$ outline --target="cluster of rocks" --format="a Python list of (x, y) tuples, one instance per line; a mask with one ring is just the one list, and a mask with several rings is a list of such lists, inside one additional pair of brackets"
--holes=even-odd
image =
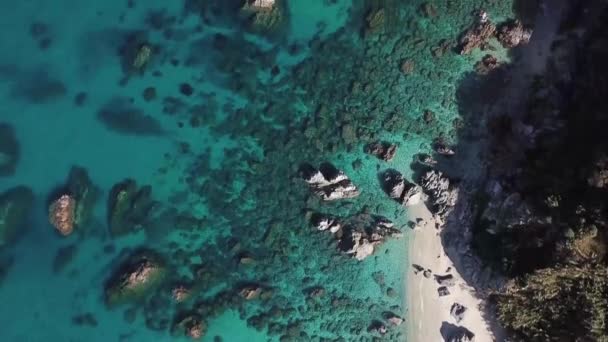
[(474, 49), (479, 48), (486, 51), (490, 39), (495, 38), (506, 48), (512, 48), (529, 42), (532, 34), (532, 30), (524, 28), (523, 24), (518, 20), (510, 20), (499, 25), (498, 28), (490, 21), (486, 12), (481, 11), (478, 16), (478, 20), (470, 28), (466, 30), (460, 38), (457, 50), (462, 55), (471, 53)]
[(345, 174), (330, 163), (322, 163), (318, 169), (315, 169), (311, 164), (305, 164), (300, 167), (300, 176), (306, 181), (313, 192), (324, 200), (327, 201), (352, 198), (359, 196), (360, 193), (358, 189)]
[(387, 238), (398, 237), (402, 236), (401, 230), (397, 229), (391, 221), (381, 216), (366, 214), (360, 214), (343, 219), (339, 219), (331, 216), (316, 213), (311, 215), (310, 222), (318, 231), (330, 231), (338, 241), (338, 249), (342, 252), (353, 257), (358, 260), (362, 260), (373, 254), (376, 246), (382, 244)]
[(419, 182), (424, 192), (429, 196), (430, 206), (429, 208), (434, 215), (445, 216), (456, 203), (458, 196), (458, 188), (454, 186), (450, 180), (441, 171), (431, 170), (423, 174)]
[(147, 295), (163, 281), (167, 274), (166, 264), (161, 256), (153, 250), (141, 250), (133, 253), (116, 269), (114, 273), (108, 280), (105, 286), (105, 300), (107, 305), (111, 307), (135, 301), (143, 300)]

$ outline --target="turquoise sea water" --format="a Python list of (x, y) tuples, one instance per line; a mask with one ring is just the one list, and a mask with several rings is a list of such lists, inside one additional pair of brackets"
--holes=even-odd
[[(428, 13), (422, 1), (289, 0), (285, 5), (284, 24), (264, 33), (250, 31), (231, 1), (114, 1), (33, 0), (17, 2), (0, 1), (0, 10), (6, 14), (0, 25), (0, 95), (2, 99), (0, 122), (11, 126), (20, 148), (15, 172), (0, 178), (0, 191), (22, 184), (32, 189), (35, 200), (24, 222), (19, 225), (19, 239), (1, 247), (0, 316), (2, 341), (171, 341), (186, 337), (169, 335), (170, 325), (183, 312), (204, 312), (207, 328), (203, 341), (264, 341), (269, 340), (300, 341), (342, 338), (346, 341), (365, 341), (375, 335), (366, 329), (388, 310), (407, 319), (405, 276), (407, 269), (407, 211), (385, 195), (378, 183), (378, 172), (392, 166), (411, 178), (410, 162), (414, 153), (429, 152), (434, 138), (455, 139), (454, 121), (459, 115), (456, 98), (458, 83), (473, 67), (475, 58), (458, 56), (449, 49), (435, 54), (434, 49), (453, 42), (473, 20), (471, 13), (482, 6), (497, 20), (511, 16), (509, 1), (446, 1)], [(310, 211), (349, 216), (363, 211), (385, 216), (402, 229), (406, 237), (387, 241), (362, 263), (337, 252), (333, 238), (310, 227), (306, 217)], [(160, 252), (170, 266), (167, 282), (142, 302), (107, 309), (104, 303), (104, 285), (126, 255), (142, 245)], [(83, 167), (100, 191), (92, 220), (68, 237), (61, 237), (48, 221), (47, 208), (52, 194), (65, 183), (73, 165)], [(107, 225), (107, 200), (113, 185), (127, 178), (151, 187), (155, 202), (145, 225), (121, 237), (110, 236)], [(328, 160), (344, 171), (361, 190), (359, 198), (322, 204), (297, 176), (298, 165), (307, 162), (317, 165)], [(153, 47), (152, 56), (143, 73), (125, 72), (121, 46), (127, 46), (146, 42)], [(221, 291), (232, 293), (244, 282), (254, 282), (272, 290), (271, 298), (250, 301), (213, 301)], [(363, 145), (379, 138), (400, 144), (395, 159), (388, 164), (363, 153)], [(194, 284), (193, 297), (179, 306), (169, 299), (172, 283)], [(385, 8), (386, 17), (381, 31), (365, 33), (367, 13)], [(383, 336), (382, 340), (405, 340), (405, 323)], [(324, 287), (325, 295), (309, 299), (305, 291), (312, 287)], [(399, 71), (403, 60), (411, 60), (415, 66), (410, 76)], [(147, 87), (155, 87), (156, 99), (145, 100), (143, 94)], [(421, 118), (427, 109), (435, 113), (431, 125)], [(251, 266), (238, 263), (243, 254), (256, 260)], [(194, 89), (190, 96), (179, 92), (184, 82)], [(75, 317), (88, 315), (85, 323)]]

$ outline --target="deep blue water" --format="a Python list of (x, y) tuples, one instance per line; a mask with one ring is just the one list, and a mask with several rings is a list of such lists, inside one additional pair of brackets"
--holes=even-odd
[[(4, 341), (170, 341), (186, 337), (169, 335), (170, 328), (178, 315), (199, 310), (208, 329), (203, 340), (212, 342), (217, 335), (225, 341), (308, 340), (343, 337), (346, 341), (368, 340), (368, 325), (386, 310), (407, 318), (405, 276), (407, 269), (407, 211), (385, 195), (378, 183), (378, 171), (392, 166), (411, 178), (410, 162), (415, 153), (428, 152), (436, 136), (454, 137), (453, 119), (457, 118), (456, 84), (464, 73), (472, 70), (472, 61), (451, 53), (433, 57), (432, 48), (454, 39), (471, 21), (470, 13), (485, 1), (470, 1), (437, 5), (438, 18), (421, 11), (422, 1), (291, 0), (284, 6), (283, 23), (266, 32), (252, 31), (231, 1), (51, 1), (30, 0), (17, 2), (1, 0), (0, 55), (0, 122), (10, 125), (20, 149), (14, 172), (0, 177), (0, 192), (21, 184), (30, 188), (35, 198), (23, 221), (17, 225), (18, 238), (0, 246), (3, 276), (0, 282), (0, 338)], [(311, 228), (306, 214), (313, 211), (345, 216), (368, 211), (392, 219), (406, 236), (380, 245), (373, 256), (359, 262), (336, 251), (334, 239)], [(104, 302), (104, 286), (123, 259), (142, 246), (156, 250), (167, 260), (169, 274), (165, 283), (143, 300), (108, 309)], [(48, 202), (63, 188), (73, 165), (83, 167), (100, 192), (92, 219), (68, 237), (61, 237), (48, 221)], [(143, 225), (123, 236), (111, 236), (108, 225), (108, 199), (111, 187), (127, 178), (151, 187), (154, 202)], [(298, 164), (330, 161), (345, 172), (362, 191), (357, 199), (322, 204), (297, 177)], [(218, 293), (236, 289), (244, 282), (256, 282), (271, 290), (271, 299), (215, 303)], [(363, 144), (378, 138), (400, 144), (395, 160), (388, 164), (363, 153)], [(129, 51), (146, 43), (152, 48), (150, 61), (140, 73), (129, 69)], [(366, 13), (386, 7), (386, 33), (364, 33)], [(193, 297), (178, 306), (170, 300), (170, 288), (179, 282), (193, 287)], [(486, 5), (495, 17), (510, 15), (507, 3)], [(405, 323), (384, 336), (384, 340), (404, 340)], [(405, 58), (415, 63), (413, 75), (402, 75), (400, 64)], [(425, 110), (433, 110), (436, 120), (430, 128), (420, 119)], [(309, 299), (307, 288), (323, 286), (325, 296)], [(251, 266), (239, 263), (244, 254), (255, 261)], [(214, 313), (199, 309), (213, 301)]]

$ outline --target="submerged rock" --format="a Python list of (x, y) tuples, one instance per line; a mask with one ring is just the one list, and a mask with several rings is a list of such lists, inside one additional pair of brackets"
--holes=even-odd
[(421, 198), (421, 191), (416, 185), (405, 180), (402, 174), (396, 170), (392, 169), (388, 169), (382, 173), (381, 177), (383, 190), (394, 200), (405, 206), (417, 204)]
[(6, 191), (0, 195), (0, 247), (6, 246), (16, 241), (19, 236), (24, 232), (26, 227), (25, 223), (34, 201), (34, 194), (30, 188), (23, 186), (17, 186)]
[(117, 184), (111, 190), (108, 201), (108, 223), (110, 231), (113, 236), (118, 236), (130, 233), (143, 227), (147, 222), (155, 203), (151, 197), (151, 186), (145, 186), (138, 189), (135, 181), (131, 179), (126, 180)]
[(364, 151), (365, 153), (373, 155), (382, 160), (386, 161), (390, 161), (393, 159), (396, 152), (397, 146), (398, 145), (382, 141), (371, 143), (365, 146)]
[(141, 250), (132, 255), (122, 264), (118, 268), (105, 285), (105, 295), (106, 303), (110, 306), (119, 305), (128, 302), (142, 299), (153, 289), (161, 283), (167, 273), (164, 264), (160, 255), (150, 250)]
[(75, 222), (75, 214), (76, 202), (70, 195), (64, 194), (54, 201), (49, 207), (49, 221), (61, 235), (66, 236), (70, 235), (73, 231)]
[(500, 25), (498, 29), (496, 34), (497, 38), (504, 48), (512, 48), (520, 45), (529, 43), (532, 34), (532, 30), (524, 28), (523, 24), (518, 20), (511, 20)]
[(165, 133), (160, 122), (155, 118), (144, 113), (141, 109), (134, 107), (125, 99), (117, 98), (104, 105), (97, 113), (97, 119), (104, 124), (105, 127), (120, 134), (148, 136), (157, 136)]
[(11, 125), (4, 123), (0, 123), (0, 176), (9, 176), (14, 175), (20, 155), (20, 148), (13, 128)]
[(357, 197), (360, 193), (356, 186), (352, 182), (345, 174), (330, 163), (322, 163), (318, 170), (308, 164), (303, 165), (300, 169), (300, 173), (302, 177), (309, 185), (313, 192), (324, 200), (327, 201)]
[(88, 175), (87, 170), (79, 166), (75, 166), (71, 168), (68, 178), (67, 185), (67, 189), (70, 195), (76, 202), (74, 217), (74, 222), (78, 228), (87, 225), (90, 221), (92, 217), (95, 205), (100, 196), (100, 189), (94, 185)]
[(281, 1), (271, 0), (244, 0), (241, 9), (242, 16), (246, 18), (251, 29), (257, 32), (269, 32), (277, 30), (280, 27), (285, 24), (286, 19), (285, 8)]
[(201, 339), (204, 335), (206, 331), (207, 327), (201, 316), (197, 314), (188, 314), (176, 320), (174, 324), (171, 329), (173, 335), (182, 334), (192, 339), (196, 340)]
[(482, 75), (486, 75), (492, 71), (493, 70), (497, 69), (501, 65), (496, 57), (493, 56), (489, 54), (487, 54), (479, 61), (475, 64), (475, 70), (478, 74)]

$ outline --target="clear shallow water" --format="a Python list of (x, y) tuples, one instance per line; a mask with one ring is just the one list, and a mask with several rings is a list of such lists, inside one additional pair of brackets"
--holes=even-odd
[[(273, 289), (272, 299), (221, 306), (217, 315), (205, 317), (209, 328), (204, 341), (220, 336), (226, 341), (265, 341), (269, 339), (308, 340), (314, 336), (354, 340), (369, 338), (366, 328), (386, 310), (407, 317), (404, 305), (407, 237), (389, 241), (362, 263), (339, 254), (330, 236), (314, 231), (305, 219), (308, 210), (346, 216), (367, 210), (388, 217), (402, 228), (408, 220), (405, 210), (389, 200), (378, 185), (377, 171), (392, 167), (411, 177), (409, 165), (414, 153), (429, 152), (432, 140), (440, 135), (453, 136), (452, 120), (458, 116), (456, 89), (462, 74), (472, 69), (472, 62), (449, 52), (434, 58), (430, 50), (445, 40), (453, 40), (471, 21), (470, 13), (484, 2), (470, 0), (439, 9), (437, 19), (420, 14), (421, 1), (377, 3), (400, 15), (390, 20), (391, 33), (360, 38), (367, 5), (360, 1), (289, 1), (288, 9), (289, 24), (271, 39), (245, 31), (229, 14), (206, 8), (201, 22), (200, 10), (185, 10), (185, 2), (147, 1), (104, 1), (0, 1), (0, 11), (12, 14), (0, 23), (0, 93), (3, 98), (0, 121), (12, 125), (21, 149), (15, 174), (0, 178), (1, 191), (20, 184), (31, 188), (36, 198), (19, 240), (1, 251), (6, 273), (0, 285), (0, 322), (6, 322), (0, 336), (7, 341), (173, 341), (166, 328), (155, 331), (145, 325), (171, 324), (176, 312), (188, 312), (223, 290), (233, 290), (241, 281), (257, 281)], [(167, 284), (150, 298), (162, 300), (107, 309), (103, 300), (103, 285), (130, 249), (144, 246), (156, 249), (170, 260), (171, 270)], [(68, 238), (61, 238), (47, 221), (48, 196), (66, 181), (71, 166), (83, 166), (101, 193), (92, 222)], [(150, 226), (120, 238), (112, 238), (107, 231), (107, 197), (113, 185), (127, 178), (151, 185), (154, 199), (158, 201)], [(304, 162), (317, 163), (328, 160), (346, 172), (363, 193), (356, 199), (321, 204), (297, 178), (297, 167)], [(129, 134), (100, 122), (98, 112), (120, 102), (157, 120), (162, 132)], [(130, 33), (143, 29), (149, 42), (158, 47), (145, 73), (124, 78), (119, 50)], [(388, 164), (362, 153), (364, 144), (379, 138), (400, 143), (396, 159)], [(202, 282), (192, 300), (177, 306), (165, 300), (173, 282)], [(145, 22), (150, 12), (161, 10), (170, 20), (159, 29)], [(59, 251), (73, 245), (74, 252), (61, 270), (52, 269)], [(308, 300), (302, 291), (312, 286), (324, 286), (326, 295), (318, 300)], [(484, 5), (496, 18), (510, 15), (508, 4)], [(398, 63), (410, 58), (416, 65), (413, 75), (401, 75)], [(426, 108), (435, 112), (435, 124), (426, 126), (420, 118)], [(74, 316), (91, 313), (96, 324), (74, 324)], [(242, 251), (257, 260), (253, 266), (238, 265), (238, 256)], [(385, 336), (386, 340), (403, 340), (405, 324)], [(180, 95), (179, 85), (186, 82), (194, 88), (193, 96)], [(142, 92), (153, 85), (157, 99), (145, 101)], [(202, 268), (207, 275), (204, 281), (195, 281), (195, 270)], [(75, 104), (78, 93), (87, 93), (82, 105)], [(264, 322), (258, 332), (253, 317)], [(135, 320), (127, 319), (126, 311), (135, 312)], [(270, 76), (275, 65), (280, 74)], [(357, 159), (362, 167), (352, 168)]]

